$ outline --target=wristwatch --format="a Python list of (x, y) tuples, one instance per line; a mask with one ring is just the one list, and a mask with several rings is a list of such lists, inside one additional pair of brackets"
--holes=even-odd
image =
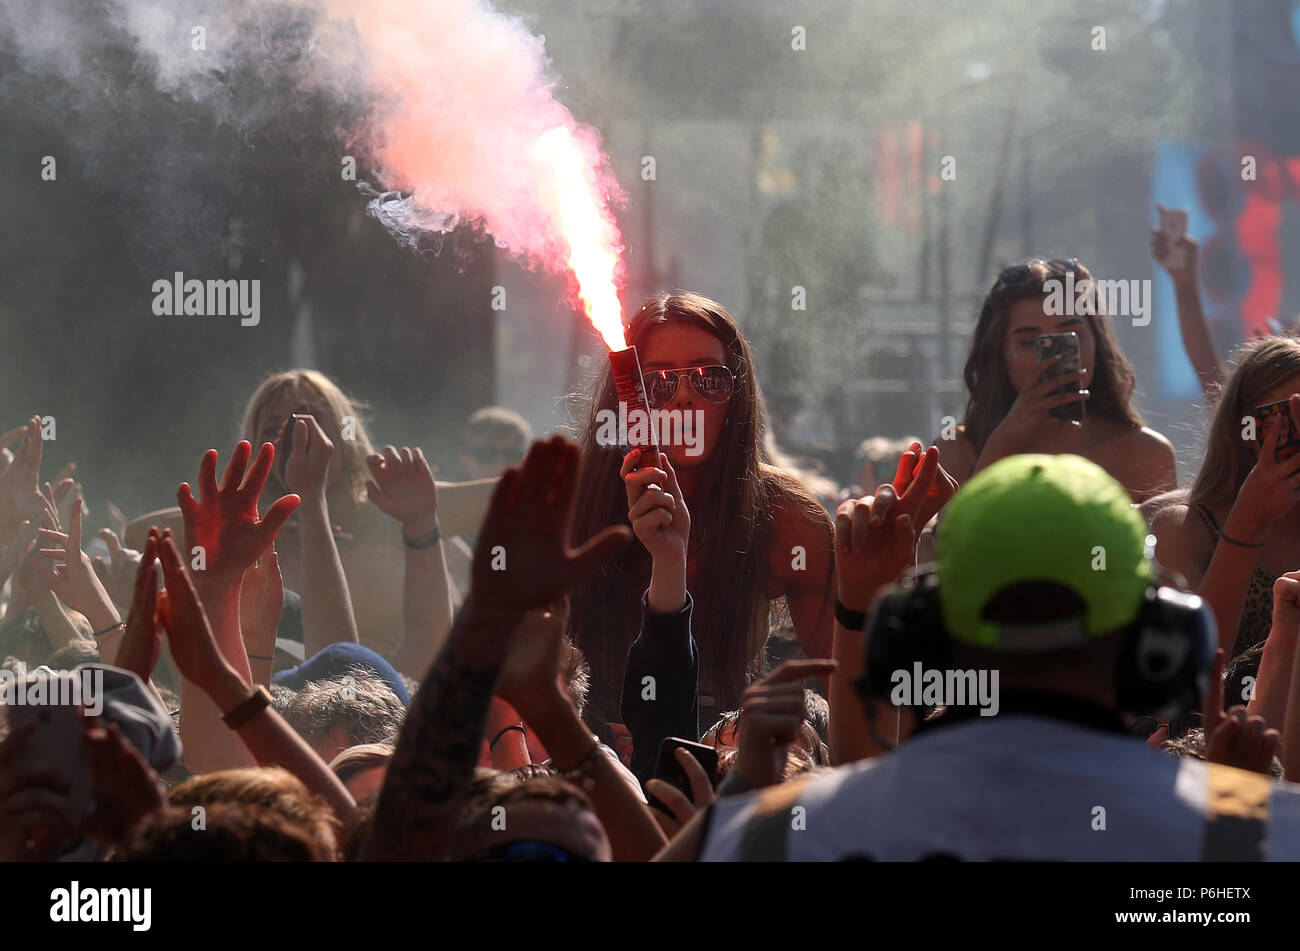
[(407, 536), (404, 526), (401, 533), (404, 544), (409, 548), (418, 550), (433, 547), (441, 540), (441, 528), (440, 523), (435, 517), (434, 528), (426, 534), (415, 539), (411, 539)]
[(267, 688), (259, 683), (248, 698), (223, 715), (222, 719), (231, 730), (238, 730), (264, 709), (272, 705), (273, 699)]

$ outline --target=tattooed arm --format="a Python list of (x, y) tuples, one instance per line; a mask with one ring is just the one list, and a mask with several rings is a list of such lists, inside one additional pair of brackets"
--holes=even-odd
[(504, 655), (491, 645), (504, 646), (522, 616), (484, 611), (471, 597), (455, 623), (448, 642), (429, 671), (408, 714), (378, 802), (373, 828), (363, 855), (364, 860), (437, 860), (446, 858), (454, 838), (456, 822), (480, 754), (487, 715)]
[[(379, 797), (374, 825), (362, 859), (445, 859), (451, 846), (460, 809), (480, 753), (489, 705), (514, 632), (529, 609), (549, 604), (615, 554), (631, 537), (626, 527), (609, 526), (575, 552), (565, 544), (578, 460), (577, 446), (559, 437), (533, 445), (521, 468), (509, 468), (498, 483), (478, 541), (471, 591), (442, 651), (427, 676), (408, 715)], [(497, 551), (504, 552), (505, 564), (497, 568)]]

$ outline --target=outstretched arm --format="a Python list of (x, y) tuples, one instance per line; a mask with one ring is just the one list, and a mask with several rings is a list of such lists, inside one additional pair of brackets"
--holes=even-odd
[(515, 630), (529, 609), (550, 604), (624, 546), (631, 536), (625, 527), (609, 526), (576, 551), (568, 550), (566, 540), (578, 461), (577, 446), (561, 437), (534, 444), (521, 468), (509, 468), (498, 484), (480, 534), (471, 592), (445, 646), (427, 676), (409, 712), (380, 796), (364, 859), (445, 859), (453, 842), (457, 820), (479, 755), (488, 708)]
[(316, 420), (309, 416), (298, 416), (284, 424), (294, 426), (291, 452), (285, 470), (286, 485), (303, 499), (299, 517), (301, 544), (301, 602), (305, 655), (310, 657), (331, 644), (341, 642), (358, 643), (357, 627), (348, 586), (331, 525), (326, 494), (327, 477), (334, 446)]
[(368, 497), (381, 511), (400, 522), (405, 552), (404, 581), (404, 608), (405, 638), (393, 662), (396, 668), (409, 676), (420, 676), (437, 655), (446, 641), (453, 619), (449, 578), (439, 524), (437, 487), (431, 470), (421, 450), (386, 446), (381, 454), (373, 454), (367, 460), (373, 479), (367, 483)]
[[(939, 503), (951, 495), (942, 479), (938, 447), (932, 447), (918, 457), (901, 493), (891, 484), (880, 487), (876, 496), (841, 502), (835, 521), (835, 551), (838, 598), (844, 609), (866, 615), (881, 590), (893, 582), (913, 563), (916, 543), (915, 530), (920, 518), (932, 517)], [(884, 751), (870, 728), (866, 710), (852, 683), (866, 672), (864, 631), (847, 627), (837, 618), (835, 622), (835, 672), (831, 675), (830, 712), (831, 761), (838, 765), (875, 755)], [(899, 731), (901, 712), (890, 707), (877, 730), (893, 734)], [(937, 497), (934, 493), (935, 485), (944, 485)]]
[[(1216, 403), (1226, 376), (1211, 335), (1199, 292), (1198, 243), (1184, 234), (1176, 246), (1172, 246), (1167, 236), (1158, 228), (1152, 231), (1151, 246), (1153, 255), (1173, 280), (1182, 342), (1188, 357), (1199, 378), (1207, 402), (1211, 407)], [(1182, 266), (1170, 266), (1170, 251), (1181, 251)]]
[[(251, 682), (251, 672), (240, 626), (240, 591), (243, 572), (269, 550), (276, 534), (300, 501), (296, 495), (286, 496), (276, 501), (262, 518), (258, 516), (257, 501), (271, 468), (275, 450), (270, 443), (264, 444), (250, 467), (251, 445), (244, 440), (235, 448), (219, 488), (216, 480), (217, 452), (209, 449), (201, 462), (198, 481), (199, 497), (196, 501), (188, 483), (178, 487), (178, 499), (185, 522), (186, 553), (193, 576), (193, 585), (202, 603), (220, 654), (245, 684)], [(221, 720), (221, 711), (199, 686), (185, 677), (182, 681), (181, 735), (187, 765), (194, 773), (254, 764), (248, 750)]]
[[(167, 590), (158, 596), (157, 614), (168, 635), (172, 656), (186, 681), (201, 690), (219, 718), (234, 711), (256, 694), (249, 681), (225, 658), (207, 618), (196, 585), (185, 570), (170, 532), (163, 534), (157, 547)], [(356, 808), (351, 795), (318, 754), (267, 704), (233, 730), (220, 718), (216, 723), (249, 752), (257, 765), (280, 765), (298, 777), (309, 789), (329, 802), (339, 820), (346, 825)]]

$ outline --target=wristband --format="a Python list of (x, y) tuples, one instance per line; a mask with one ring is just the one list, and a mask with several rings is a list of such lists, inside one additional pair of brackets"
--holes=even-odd
[(98, 639), (99, 638), (119, 630), (124, 630), (126, 626), (126, 622), (119, 622), (100, 631), (94, 632), (92, 634), (92, 638)]
[(246, 652), (249, 659), (254, 659), (262, 661), (273, 661), (275, 657), (271, 656), (266, 656), (254, 655)]
[(404, 543), (408, 548), (418, 550), (430, 548), (437, 544), (441, 539), (441, 528), (439, 520), (435, 516), (434, 528), (426, 534), (416, 539), (408, 538), (404, 526), (401, 535)]
[(867, 612), (849, 610), (836, 597), (834, 605), (834, 613), (836, 621), (849, 630), (861, 631), (865, 629), (867, 618)]
[(222, 719), (231, 730), (238, 730), (259, 713), (271, 705), (273, 700), (269, 692), (264, 686), (258, 685), (249, 697), (234, 708), (223, 715)]
[(489, 750), (494, 749), (495, 745), (506, 732), (513, 731), (518, 731), (527, 737), (527, 731), (523, 724), (513, 724), (505, 727), (498, 732), (489, 744)]
[(1253, 549), (1262, 548), (1264, 544), (1263, 542), (1252, 544), (1243, 542), (1232, 538), (1228, 536), (1224, 532), (1220, 531), (1220, 539), (1238, 547)]

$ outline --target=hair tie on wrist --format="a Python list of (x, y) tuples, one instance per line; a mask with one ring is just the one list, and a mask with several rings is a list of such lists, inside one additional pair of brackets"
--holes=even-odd
[(521, 724), (514, 724), (505, 727), (498, 732), (489, 744), (489, 750), (494, 749), (496, 743), (506, 732), (513, 731), (520, 731), (526, 738), (527, 734), (527, 729)]
[(1252, 544), (1243, 542), (1232, 538), (1228, 536), (1224, 532), (1220, 531), (1220, 539), (1236, 546), (1249, 549), (1253, 549), (1262, 548), (1264, 544), (1263, 542)]

